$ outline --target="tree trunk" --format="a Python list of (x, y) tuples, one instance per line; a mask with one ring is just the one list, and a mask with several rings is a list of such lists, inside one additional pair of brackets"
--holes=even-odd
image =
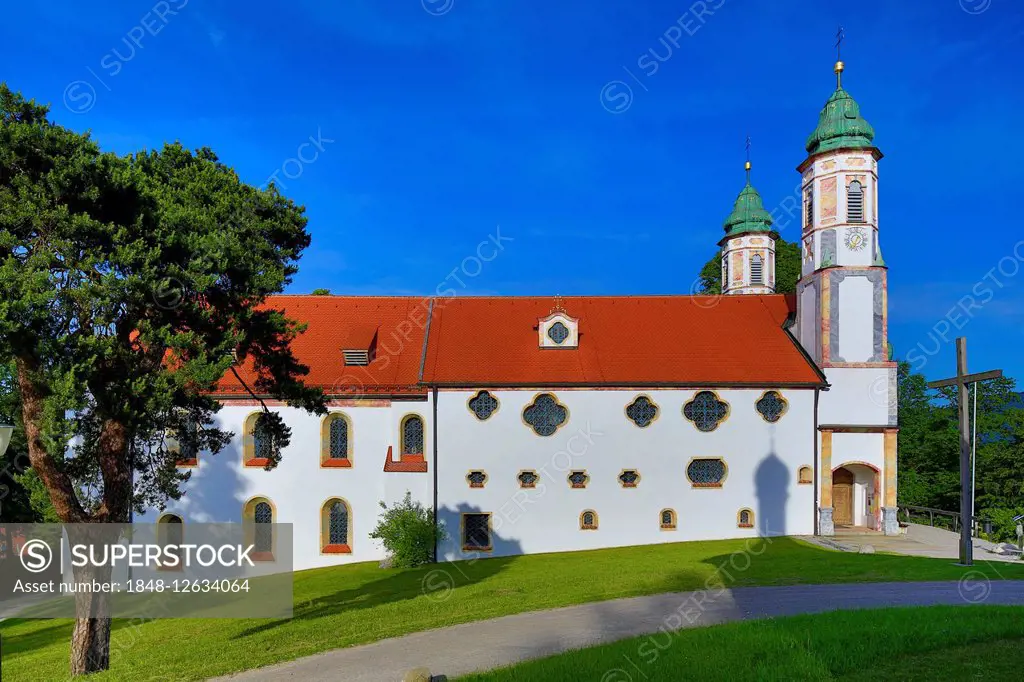
[(70, 672), (74, 676), (107, 670), (109, 666), (111, 623), (111, 618), (78, 618), (75, 623), (71, 640)]

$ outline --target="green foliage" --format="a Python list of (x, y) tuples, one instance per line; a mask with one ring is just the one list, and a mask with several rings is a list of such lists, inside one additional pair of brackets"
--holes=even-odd
[(1014, 517), (1019, 515), (1024, 514), (1024, 506), (1019, 506), (1015, 508), (999, 508), (991, 507), (986, 509), (983, 516), (992, 522), (992, 531), (988, 539), (997, 542), (1007, 542), (1017, 545), (1018, 539), (1016, 533), (1016, 529), (1018, 522), (1014, 521)]
[(432, 561), (435, 544), (443, 541), (447, 537), (446, 530), (436, 524), (433, 510), (425, 507), (418, 501), (413, 501), (411, 493), (407, 492), (404, 499), (389, 508), (384, 502), (379, 502), (383, 511), (376, 527), (369, 537), (381, 540), (390, 556), (393, 568), (412, 568)]
[[(178, 498), (189, 474), (175, 467), (177, 456), (166, 447), (166, 435), (173, 433), (183, 448), (218, 453), (232, 436), (213, 425), (219, 405), (208, 393), (236, 361), (254, 369), (257, 377), (248, 389), (312, 411), (325, 412), (322, 393), (301, 383), (308, 370), (297, 362), (288, 346), (302, 327), (262, 304), (289, 283), (309, 242), (304, 211), (272, 187), (264, 191), (245, 184), (207, 148), (191, 151), (177, 144), (124, 157), (102, 152), (91, 138), (50, 122), (47, 109), (0, 84), (0, 362), (14, 365), (29, 458), (35, 474), (48, 491), (58, 516), (65, 522), (126, 522), (130, 506), (138, 510)], [(291, 433), (275, 413), (265, 420), (273, 433), (270, 466), (276, 465)]]
[(326, 288), (317, 288), (312, 291), (310, 295), (330, 295), (331, 293), (330, 289)]
[[(776, 293), (793, 293), (800, 275), (801, 265), (801, 250), (799, 244), (786, 241), (780, 238), (776, 242)], [(721, 251), (719, 250), (701, 269), (698, 281), (698, 293), (707, 294), (721, 294)]]

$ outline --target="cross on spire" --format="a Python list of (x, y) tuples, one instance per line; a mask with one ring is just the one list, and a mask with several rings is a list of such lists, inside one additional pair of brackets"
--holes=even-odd
[(845, 65), (841, 59), (841, 44), (845, 36), (843, 27), (840, 25), (837, 29), (835, 46), (837, 51), (837, 60), (834, 67), (834, 71), (837, 77), (837, 89), (841, 89), (841, 75)]
[(565, 312), (562, 302), (562, 297), (560, 294), (556, 294), (554, 298), (554, 305), (551, 310), (551, 313), (560, 312)]

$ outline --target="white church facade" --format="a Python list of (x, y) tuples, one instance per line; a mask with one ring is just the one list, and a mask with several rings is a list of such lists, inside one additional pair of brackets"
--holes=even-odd
[(144, 515), (139, 521), (292, 523), (296, 569), (382, 559), (383, 547), (369, 536), (379, 519), (381, 501), (390, 504), (409, 494), (436, 511), (449, 536), (437, 549), (438, 560), (769, 535), (831, 535), (839, 525), (896, 534), (896, 364), (888, 357), (886, 275), (878, 238), (877, 162), (882, 157), (856, 104), (840, 85), (825, 105), (799, 170), (803, 179), (802, 269), (795, 295), (775, 294), (775, 239), (771, 218), (748, 179), (724, 225), (721, 296), (521, 297), (401, 297), (277, 296), (267, 303), (309, 326), (292, 345), (297, 358), (311, 369), (305, 381), (323, 388), (330, 401), (326, 418), (264, 400), (293, 430), (279, 466), (267, 472), (257, 423), (262, 407), (232, 375), (220, 382), (218, 426), (236, 434), (222, 453), (181, 463), (193, 470), (181, 499)]

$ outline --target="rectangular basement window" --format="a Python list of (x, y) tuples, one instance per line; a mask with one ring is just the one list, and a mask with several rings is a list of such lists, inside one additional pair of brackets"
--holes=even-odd
[(490, 551), (492, 547), (490, 513), (462, 513), (462, 551)]

